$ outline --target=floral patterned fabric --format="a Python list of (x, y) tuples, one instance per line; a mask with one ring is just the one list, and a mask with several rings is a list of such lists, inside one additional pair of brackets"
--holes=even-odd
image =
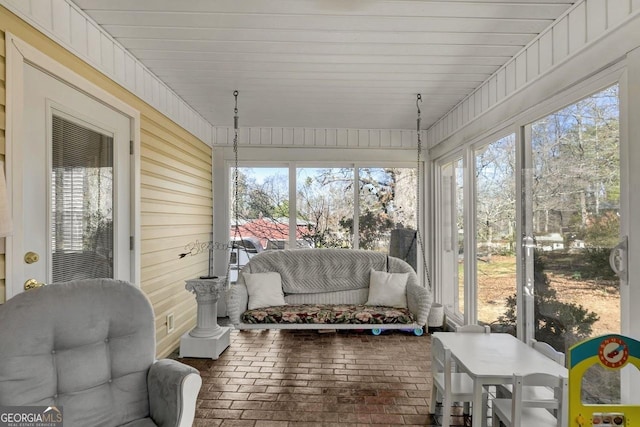
[(252, 324), (286, 323), (291, 324), (409, 324), (414, 322), (414, 318), (408, 309), (379, 306), (357, 305), (344, 305), (328, 304), (324, 305), (305, 304), (301, 305), (289, 305), (268, 307), (245, 311), (242, 315), (242, 322)]

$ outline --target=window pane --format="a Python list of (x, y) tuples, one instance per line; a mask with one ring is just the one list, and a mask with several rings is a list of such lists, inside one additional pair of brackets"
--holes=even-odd
[(230, 239), (232, 243), (232, 249), (229, 262), (229, 278), (232, 283), (236, 282), (239, 270), (248, 262), (250, 258), (267, 249), (281, 249), (288, 246), (289, 234), (289, 210), (288, 189), (289, 183), (288, 168), (258, 168), (238, 167), (236, 184), (235, 169), (231, 169)]
[(498, 323), (499, 318), (505, 315), (508, 308), (515, 310), (516, 276), (515, 233), (515, 135), (510, 135), (484, 147), (475, 153), (476, 206), (476, 273), (478, 289), (478, 321), (487, 324)]
[(352, 233), (354, 209), (354, 173), (352, 168), (298, 168), (296, 180), (297, 203), (298, 217), (303, 223), (308, 225), (300, 237), (305, 241), (309, 241), (314, 248), (353, 248), (353, 237)]
[(113, 278), (113, 138), (99, 133), (57, 116), (53, 116), (52, 137), (51, 215), (52, 277), (54, 282), (88, 278)]
[[(415, 239), (416, 221), (416, 168), (359, 168), (359, 248), (388, 253), (393, 242), (392, 255), (406, 260), (416, 269), (416, 243)], [(353, 220), (347, 220), (351, 229)]]
[(436, 271), (436, 278), (440, 283), (442, 295), (442, 301), (449, 315), (458, 322), (464, 322), (464, 266), (463, 259), (464, 255), (463, 246), (464, 221), (463, 212), (464, 191), (463, 178), (463, 161), (460, 157), (458, 160), (441, 164), (438, 171), (439, 185), (436, 204), (437, 213), (436, 218), (436, 236), (437, 246), (435, 256), (439, 267)]
[[(241, 246), (248, 256), (264, 249), (279, 249), (288, 248), (289, 232), (289, 211), (288, 168), (253, 168), (240, 167), (238, 170), (237, 201), (238, 221), (236, 225), (235, 211), (236, 205), (232, 202), (231, 209), (231, 238), (236, 241), (235, 246)], [(232, 182), (234, 182), (234, 170), (232, 169)], [(230, 200), (235, 201), (233, 193)]]
[(464, 219), (464, 163), (462, 158), (454, 163), (455, 173), (455, 183), (454, 187), (455, 191), (455, 200), (456, 230), (456, 236), (455, 240), (458, 266), (457, 271), (457, 279), (455, 283), (457, 288), (456, 296), (457, 298), (456, 304), (457, 310), (460, 314), (464, 314), (465, 305), (464, 282), (465, 281), (464, 260), (465, 256), (464, 251), (464, 233), (466, 233)]
[[(603, 334), (620, 332), (620, 306), (619, 281), (609, 266), (608, 258), (611, 249), (620, 240), (620, 174), (618, 86), (614, 86), (567, 107), (532, 124), (533, 180), (533, 226), (536, 248), (534, 261), (535, 311), (535, 338), (548, 342), (557, 349), (564, 351), (573, 344), (586, 338)], [(612, 397), (619, 394), (618, 382), (602, 379), (608, 375), (618, 375), (618, 371), (595, 372), (583, 389), (583, 400), (597, 402), (600, 396)]]

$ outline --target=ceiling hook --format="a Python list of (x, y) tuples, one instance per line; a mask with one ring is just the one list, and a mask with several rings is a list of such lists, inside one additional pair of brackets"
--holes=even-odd
[(238, 94), (239, 94), (238, 90), (234, 90), (233, 94), (235, 99), (234, 116), (234, 128), (236, 133), (239, 127), (238, 107)]

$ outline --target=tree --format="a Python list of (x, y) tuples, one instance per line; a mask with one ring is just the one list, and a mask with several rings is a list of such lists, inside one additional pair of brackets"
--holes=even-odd
[(298, 174), (297, 203), (298, 217), (314, 224), (313, 228), (302, 237), (313, 242), (314, 247), (351, 247), (352, 240), (348, 232), (340, 227), (339, 220), (353, 212), (353, 199), (348, 195), (352, 193), (353, 178), (349, 179), (348, 175), (335, 173), (336, 169), (299, 169)]
[[(415, 227), (416, 221), (416, 170), (409, 168), (359, 168), (358, 173), (358, 193), (360, 214), (358, 220), (358, 230), (359, 244), (361, 248), (373, 250), (386, 250), (389, 244), (390, 232), (394, 227)], [(353, 182), (354, 170), (350, 168), (325, 169), (320, 172), (317, 181), (323, 189), (328, 188), (338, 188), (336, 195), (339, 199), (337, 203), (344, 204), (345, 194), (353, 194)], [(350, 236), (354, 234), (353, 206), (341, 216), (335, 215), (338, 221), (336, 234)]]
[[(544, 273), (545, 265), (539, 252), (535, 250), (534, 259), (534, 333), (537, 340), (547, 342), (557, 350), (565, 352), (568, 346), (591, 336), (592, 325), (599, 320), (597, 314), (586, 309), (580, 305), (560, 302), (557, 298), (557, 292), (551, 287), (547, 274)], [(516, 294), (507, 298), (507, 311), (498, 318), (498, 322), (515, 330), (517, 316), (516, 307)]]
[[(359, 216), (359, 245), (361, 249), (373, 250), (377, 249), (376, 243), (392, 229), (394, 224), (386, 215), (377, 215), (370, 210), (366, 210), (365, 213)], [(342, 228), (349, 230), (353, 234), (353, 219), (349, 218), (344, 218), (339, 221)]]
[(482, 151), (476, 152), (476, 215), (477, 237), (478, 243), (484, 242), (488, 257), (492, 254), (493, 243), (495, 238), (508, 241), (513, 244), (515, 217), (515, 205), (516, 201), (515, 188), (515, 136), (511, 135), (486, 146)]
[(262, 216), (272, 218), (278, 218), (283, 211), (287, 213), (283, 216), (288, 216), (288, 183), (283, 175), (273, 175), (265, 178), (262, 183), (257, 183), (255, 179), (247, 182), (246, 195), (244, 202), (245, 209), (243, 213), (245, 218), (249, 218), (254, 219)]
[[(305, 221), (311, 225), (301, 237), (311, 241), (315, 247), (351, 247), (353, 243), (354, 209), (354, 168), (298, 168), (297, 173), (296, 206), (298, 219)], [(416, 170), (411, 168), (359, 168), (359, 180), (356, 188), (359, 199), (360, 211), (358, 235), (361, 247), (376, 250), (387, 249), (391, 229), (403, 226), (416, 227)], [(242, 219), (268, 218), (275, 219), (289, 217), (288, 182), (286, 175), (265, 176), (259, 182), (249, 169), (241, 168), (238, 175), (238, 187), (239, 214)]]
[[(532, 148), (534, 156), (532, 184), (535, 210), (534, 217), (534, 228), (537, 232), (548, 233), (552, 231), (560, 231), (572, 222), (578, 230), (584, 230), (590, 215), (599, 215), (603, 209), (610, 209), (619, 205), (620, 176), (619, 171), (619, 139), (618, 86), (616, 85), (573, 104), (532, 124)], [(577, 213), (578, 223), (572, 219)]]

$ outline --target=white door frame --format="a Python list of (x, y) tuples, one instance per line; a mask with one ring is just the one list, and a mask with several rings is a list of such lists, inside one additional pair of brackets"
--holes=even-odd
[[(22, 194), (14, 189), (22, 187), (22, 171), (14, 170), (14, 160), (22, 159), (21, 144), (23, 137), (23, 95), (24, 80), (23, 73), (24, 63), (30, 64), (59, 79), (77, 90), (118, 111), (130, 119), (131, 139), (133, 146), (133, 153), (131, 157), (130, 222), (133, 244), (131, 255), (131, 280), (135, 286), (140, 286), (140, 128), (140, 112), (124, 102), (15, 36), (6, 32), (6, 60), (7, 80), (6, 97), (7, 101), (6, 118), (6, 167), (8, 194), (11, 214), (13, 218), (14, 230), (21, 230), (24, 225), (22, 221)], [(6, 240), (6, 273), (7, 281), (12, 280), (14, 266), (22, 260), (12, 260), (14, 251), (14, 239), (9, 235)], [(6, 283), (6, 300), (18, 293), (14, 290), (22, 284)]]

